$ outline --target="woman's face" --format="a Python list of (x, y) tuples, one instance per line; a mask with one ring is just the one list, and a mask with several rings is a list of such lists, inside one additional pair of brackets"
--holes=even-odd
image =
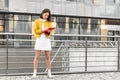
[(42, 18), (45, 20), (47, 20), (48, 16), (49, 18), (49, 13), (47, 12), (45, 13), (43, 13)]

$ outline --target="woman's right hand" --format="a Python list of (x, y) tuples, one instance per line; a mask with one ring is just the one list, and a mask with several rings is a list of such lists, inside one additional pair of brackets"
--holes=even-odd
[(41, 32), (43, 33), (48, 33), (50, 32), (46, 29)]

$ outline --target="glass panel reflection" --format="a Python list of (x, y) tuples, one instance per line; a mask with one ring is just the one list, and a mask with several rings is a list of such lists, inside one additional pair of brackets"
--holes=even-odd
[(9, 32), (13, 33), (14, 31), (13, 21), (5, 21), (5, 32)]
[[(74, 16), (67, 16), (53, 15), (51, 19), (52, 21), (52, 22), (56, 23), (57, 30), (55, 30), (55, 34), (74, 34), (79, 35), (77, 34), (84, 35), (109, 35), (114, 36), (119, 35), (120, 27), (120, 20), (118, 19), (113, 19), (109, 18), (105, 19), (99, 18), (86, 17)], [(34, 22), (36, 19), (40, 18), (40, 15), (38, 14), (24, 14), (26, 15), (21, 14), (13, 13), (15, 14), (9, 13), (2, 14), (1, 12), (0, 17), (0, 30), (1, 34), (3, 32), (20, 33), (32, 33), (32, 30)], [(58, 39), (61, 40), (85, 40), (85, 37), (67, 37), (69, 36), (65, 37), (61, 36), (62, 37), (57, 37), (51, 38), (56, 40)], [(93, 40), (97, 41), (98, 40), (105, 41), (109, 40), (111, 41), (115, 41), (119, 39), (115, 38), (108, 38), (104, 37), (98, 38), (92, 37), (88, 37), (88, 40)], [(30, 36), (10, 36), (10, 39), (35, 39)], [(29, 42), (27, 43), (23, 41), (19, 42), (13, 42), (10, 44), (17, 46), (31, 45), (31, 43)], [(0, 39), (7, 38), (4, 36), (0, 36)]]
[(0, 19), (4, 19), (4, 14), (0, 14)]
[(73, 18), (69, 17), (69, 23), (80, 23), (80, 19), (78, 18)]
[(14, 21), (14, 32), (17, 33), (31, 33), (31, 22), (18, 21)]
[(31, 16), (29, 15), (14, 15), (14, 20), (25, 20), (30, 21), (31, 20)]
[(8, 20), (13, 20), (14, 19), (14, 15), (12, 14), (5, 14), (5, 19)]
[[(18, 21), (14, 21), (14, 33), (31, 33), (32, 29), (31, 31), (31, 22)], [(28, 41), (27, 42), (25, 41), (19, 41), (21, 42), (15, 41), (14, 44), (15, 47), (27, 47), (32, 43)], [(28, 39), (26, 40), (31, 39), (31, 36), (27, 35), (28, 36), (24, 35), (19, 35), (21, 36), (18, 35), (16, 36), (14, 36), (14, 37), (15, 40), (20, 39), (24, 39), (22, 40)]]
[(88, 24), (81, 24), (81, 30), (80, 34), (87, 34), (88, 26)]
[(100, 24), (100, 19), (91, 19), (91, 24)]
[(32, 16), (32, 21), (34, 21), (39, 18), (40, 18), (40, 15), (37, 16), (35, 15)]
[(57, 17), (57, 22), (66, 22), (66, 17)]
[[(4, 21), (2, 20), (0, 20), (0, 33), (4, 33)], [(4, 35), (0, 35), (0, 45), (4, 45), (4, 41), (1, 40), (4, 39), (6, 37)]]

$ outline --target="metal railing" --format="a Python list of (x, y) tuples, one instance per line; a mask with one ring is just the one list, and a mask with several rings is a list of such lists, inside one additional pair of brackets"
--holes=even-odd
[[(116, 36), (98, 35), (87, 35), (69, 34), (53, 34), (51, 40), (52, 47), (51, 56), (52, 72), (55, 73), (69, 73), (88, 72), (115, 71), (119, 71), (120, 69), (120, 63), (119, 59), (120, 54), (119, 49), (119, 40), (120, 36)], [(33, 64), (34, 52), (34, 48), (35, 38), (34, 40), (33, 34), (23, 33), (0, 33), (0, 38), (1, 36), (0, 43), (0, 74), (8, 74), (31, 74), (33, 70)], [(42, 54), (43, 53), (42, 51), (41, 56), (38, 68), (38, 72), (41, 74), (46, 74), (46, 68), (44, 54)], [(108, 41), (107, 38), (117, 38), (117, 41)], [(79, 40), (75, 38), (73, 37), (78, 37), (84, 37), (84, 40)], [(99, 40), (88, 40), (88, 38), (99, 38)], [(67, 37), (65, 39), (61, 40), (59, 40), (63, 37)], [(69, 36), (74, 38), (71, 39), (71, 38), (69, 40)], [(25, 38), (26, 35), (27, 36), (29, 36), (29, 38)], [(24, 38), (22, 38), (23, 36), (24, 36)]]

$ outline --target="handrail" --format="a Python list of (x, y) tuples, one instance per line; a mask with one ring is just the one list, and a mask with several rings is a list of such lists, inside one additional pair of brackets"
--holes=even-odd
[[(115, 36), (103, 35), (87, 35), (75, 34), (54, 34), (51, 36), (63, 36), (74, 37), (72, 36), (77, 37), (118, 37), (119, 39), (120, 36)], [(29, 33), (0, 33), (0, 35), (17, 35), (15, 36), (20, 35), (26, 35), (33, 36), (35, 34)]]
[[(102, 55), (102, 57), (111, 58), (114, 60), (100, 60), (97, 62), (104, 62), (108, 61), (111, 62), (115, 61), (114, 62), (118, 64), (115, 67), (119, 68), (117, 69), (118, 71), (120, 70), (119, 63), (120, 58), (119, 47), (119, 39), (116, 40), (118, 41), (110, 41), (104, 40), (106, 41), (96, 40), (98, 41), (92, 40), (88, 40), (89, 37), (100, 37), (105, 38), (109, 37), (114, 38), (119, 38), (120, 36), (116, 36), (100, 35), (90, 35), (72, 34), (53, 34), (52, 37), (64, 37), (62, 36), (68, 37), (72, 37), (74, 38), (71, 40), (67, 39), (61, 40), (58, 38), (58, 40), (51, 39), (51, 43), (52, 42), (56, 45), (51, 47), (54, 47), (55, 51), (53, 51), (54, 55), (50, 56), (52, 57), (51, 63), (54, 64), (60, 63), (58, 64), (62, 65), (64, 64), (61, 69), (67, 69), (67, 70), (74, 67), (78, 68), (80, 67), (84, 67), (86, 72), (88, 71), (88, 67), (89, 67), (88, 63), (92, 62), (96, 62), (98, 61), (97, 60), (93, 60), (89, 61), (89, 58), (100, 58), (99, 55), (88, 55), (88, 53), (96, 52), (96, 53), (100, 52), (105, 53), (110, 51), (110, 52), (115, 54), (113, 55), (108, 55), (106, 56)], [(19, 54), (17, 57), (16, 53), (25, 53), (25, 55), (28, 51), (30, 54), (34, 52), (35, 51), (26, 50), (21, 51), (22, 48), (24, 47), (27, 49), (28, 49), (34, 46), (32, 45), (35, 43), (31, 42), (36, 40), (31, 38), (29, 39), (25, 39), (9, 38), (10, 35), (10, 37), (17, 36), (35, 36), (31, 33), (0, 33), (0, 37), (2, 35), (7, 36), (3, 39), (0, 39), (0, 41), (4, 41), (5, 43), (6, 44), (1, 44), (1, 51), (2, 53), (0, 57), (2, 58), (3, 55), (2, 54), (6, 53), (6, 55), (4, 55), (5, 59), (6, 59), (4, 65), (6, 62), (6, 68), (5, 70), (6, 74), (9, 74), (9, 70), (10, 68), (15, 69), (15, 66), (13, 66), (17, 63), (19, 64), (26, 63), (32, 64), (32, 62), (27, 62), (29, 61), (24, 62), (15, 62), (10, 59), (14, 58), (19, 58), (18, 61), (19, 61), (20, 58), (24, 58), (27, 57), (28, 60), (30, 58), (34, 56), (27, 55), (27, 56), (24, 57), (23, 54), (19, 56)], [(63, 59), (64, 57), (66, 59), (78, 59), (74, 61), (70, 61), (70, 64), (77, 62), (76, 63), (80, 62), (85, 64), (84, 65), (78, 66), (69, 66), (67, 62), (68, 62), (67, 60), (63, 61)], [(69, 56), (65, 56), (65, 57), (58, 55), (59, 52), (64, 53), (66, 52), (67, 51)], [(79, 52), (83, 55), (78, 55), (74, 58), (74, 54), (72, 57), (71, 53), (77, 53)], [(78, 40), (73, 37), (84, 37), (86, 39), (84, 40)], [(25, 44), (21, 42), (27, 41), (29, 41), (27, 42), (34, 43), (32, 44)], [(24, 69), (29, 67), (25, 67), (21, 66), (20, 67), (16, 69), (19, 69), (21, 68)], [(68, 47), (68, 50), (62, 51), (61, 48), (63, 49), (65, 48)], [(56, 60), (58, 57), (58, 60), (59, 61), (54, 61), (55, 57), (57, 57)], [(17, 42), (19, 43), (19, 41), (23, 44), (17, 44), (15, 43)], [(17, 49), (12, 51), (12, 50), (14, 47)], [(61, 46), (61, 43), (66, 45), (62, 46)], [(17, 50), (20, 46), (21, 49), (19, 50)], [(56, 65), (51, 68), (53, 68), (59, 65)], [(104, 65), (98, 65), (98, 67), (102, 66)], [(27, 45), (27, 47), (30, 46), (29, 48), (26, 48), (26, 45)], [(46, 68), (44, 72), (48, 71), (47, 70)], [(72, 50), (76, 48), (78, 49), (76, 50)], [(13, 53), (13, 55), (9, 55), (9, 54)], [(12, 67), (9, 67), (9, 65), (12, 65)], [(79, 59), (77, 58), (81, 58), (81, 60), (78, 60)], [(119, 58), (115, 60), (114, 59), (114, 58)], [(0, 63), (3, 64), (2, 60)], [(109, 51), (106, 50), (108, 48)], [(61, 59), (62, 57), (62, 60), (59, 60), (59, 59)], [(5, 47), (5, 48), (3, 47), (4, 45)], [(80, 50), (77, 50), (79, 49), (80, 47)], [(93, 48), (93, 50), (90, 49)], [(92, 64), (91, 66), (93, 67)], [(110, 66), (109, 64), (108, 67)], [(104, 49), (105, 47), (106, 49)], [(14, 54), (15, 52), (15, 56)], [(99, 43), (101, 44), (98, 44)], [(76, 45), (73, 45), (74, 44)], [(97, 50), (94, 50), (95, 49)], [(102, 49), (104, 50), (101, 50)], [(7, 51), (4, 51), (5, 50)], [(12, 61), (9, 61), (10, 60)], [(61, 63), (62, 62), (64, 63)], [(1, 68), (2, 70), (2, 67)], [(71, 68), (68, 68), (69, 67)]]

